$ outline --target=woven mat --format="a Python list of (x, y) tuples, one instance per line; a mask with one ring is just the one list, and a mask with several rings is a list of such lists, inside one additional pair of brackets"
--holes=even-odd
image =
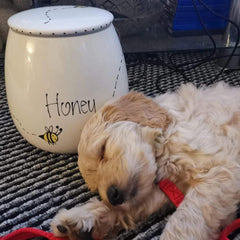
[[(90, 199), (93, 195), (89, 191), (80, 174), (77, 165), (77, 155), (63, 154), (54, 154), (43, 151), (34, 147), (24, 140), (15, 128), (10, 116), (7, 104), (4, 81), (4, 58), (0, 56), (0, 237), (12, 231), (22, 227), (35, 227), (46, 231), (50, 231), (49, 223), (53, 217), (60, 208), (71, 208)], [(144, 92), (146, 95), (153, 96), (171, 90), (175, 90), (181, 83), (189, 81), (193, 82), (198, 86), (208, 82), (221, 70), (213, 61), (204, 64), (196, 68), (192, 68), (192, 65), (188, 65), (189, 70), (181, 71), (168, 66), (169, 61), (175, 66), (183, 63), (193, 62), (207, 56), (209, 52), (198, 52), (173, 55), (170, 60), (169, 53), (153, 54), (130, 54), (126, 55), (126, 59), (128, 72), (130, 89)], [(136, 230), (121, 232), (116, 239), (121, 240), (138, 239), (158, 239), (166, 223), (166, 214), (159, 212), (154, 214), (145, 221), (138, 224)], [(223, 73), (218, 80), (223, 80), (233, 85), (240, 85), (240, 71)], [(234, 240), (240, 239), (240, 235), (236, 235)]]

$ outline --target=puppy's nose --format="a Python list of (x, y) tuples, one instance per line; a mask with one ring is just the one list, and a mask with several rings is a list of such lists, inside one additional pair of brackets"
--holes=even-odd
[(124, 202), (124, 198), (123, 194), (117, 187), (113, 185), (114, 186), (110, 186), (107, 191), (107, 195), (109, 202), (113, 205), (118, 205), (123, 203)]

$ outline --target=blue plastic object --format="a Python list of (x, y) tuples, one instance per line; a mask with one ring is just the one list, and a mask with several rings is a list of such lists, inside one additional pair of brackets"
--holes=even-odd
[[(203, 29), (200, 22), (192, 1), (193, 0), (178, 0), (178, 3), (173, 21), (172, 30), (174, 32), (188, 32), (186, 31), (195, 32), (193, 31), (199, 32)], [(216, 32), (222, 32), (226, 26), (227, 22), (224, 20), (214, 15), (210, 12), (197, 0), (195, 0), (197, 7), (201, 17), (204, 24), (208, 30), (212, 30)], [(229, 0), (203, 0), (206, 5), (211, 9), (217, 13), (223, 16), (228, 17), (230, 9), (231, 1)]]

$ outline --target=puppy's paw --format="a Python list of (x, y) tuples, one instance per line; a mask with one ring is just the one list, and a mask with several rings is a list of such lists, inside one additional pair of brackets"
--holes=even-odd
[(62, 237), (67, 237), (71, 240), (85, 240), (89, 239), (89, 240), (93, 239), (91, 235), (92, 235), (92, 231), (94, 224), (94, 216), (90, 213), (92, 212), (87, 212), (84, 206), (80, 206), (80, 207), (73, 208), (69, 210), (63, 209), (59, 211), (59, 212), (54, 218), (51, 224), (51, 227), (53, 232), (55, 236)]

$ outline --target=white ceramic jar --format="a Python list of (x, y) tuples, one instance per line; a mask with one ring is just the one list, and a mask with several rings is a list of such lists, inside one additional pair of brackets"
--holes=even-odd
[(12, 16), (8, 21), (10, 28), (7, 43), (5, 59), (5, 76), (7, 96), (11, 116), (17, 128), (24, 138), (32, 144), (47, 151), (63, 153), (72, 153), (77, 152), (77, 147), (82, 128), (87, 119), (93, 114), (108, 100), (128, 93), (128, 86), (127, 75), (124, 57), (118, 37), (112, 23), (113, 18), (112, 14), (104, 10), (90, 7), (70, 6), (55, 6), (28, 10)]

